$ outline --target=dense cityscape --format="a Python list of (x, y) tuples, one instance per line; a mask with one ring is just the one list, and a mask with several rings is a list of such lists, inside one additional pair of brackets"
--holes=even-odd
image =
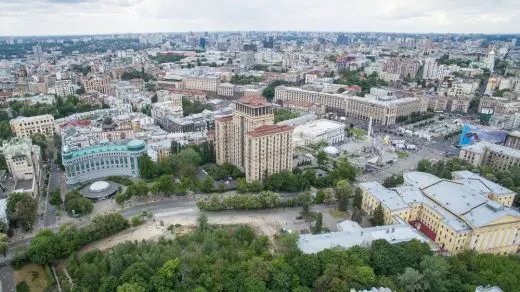
[(520, 283), (520, 119), (520, 35), (490, 34), (430, 34), (355, 32), (241, 31), (86, 35), (70, 36), (2, 36), (0, 45), (0, 291), (431, 291), (460, 291), (483, 292), (519, 291)]

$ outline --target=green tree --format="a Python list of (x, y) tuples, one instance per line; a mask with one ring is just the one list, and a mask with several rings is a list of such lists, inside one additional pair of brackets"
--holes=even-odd
[(360, 210), (361, 210), (363, 197), (363, 193), (361, 188), (360, 187), (356, 187), (354, 194), (353, 205), (354, 208)]
[(384, 215), (384, 211), (382, 206), (380, 202), (374, 211), (372, 219), (373, 224), (377, 226), (383, 226), (385, 223)]
[(145, 292), (146, 290), (147, 289), (137, 283), (123, 283), (123, 284), (117, 287), (117, 292)]
[(198, 230), (199, 232), (203, 232), (207, 231), (209, 227), (208, 218), (206, 214), (205, 213), (201, 213), (197, 218), (197, 222)]
[(211, 176), (207, 175), (203, 181), (200, 187), (200, 190), (205, 193), (209, 193), (210, 192), (214, 189), (214, 185), (215, 181), (214, 180)]
[(334, 189), (330, 188), (326, 188), (325, 190), (324, 188), (324, 197), (323, 202), (326, 204), (331, 205), (335, 203), (336, 202), (336, 198), (335, 194)]
[(249, 191), (252, 192), (257, 193), (262, 191), (264, 187), (263, 186), (261, 182), (257, 180), (253, 180), (249, 186)]
[(322, 150), (321, 150), (317, 153), (316, 157), (318, 165), (322, 166), (325, 165), (328, 159), (328, 157), (326, 153)]
[(115, 196), (115, 200), (117, 204), (123, 207), (126, 200), (126, 196), (121, 192), (117, 192)]
[(244, 193), (248, 192), (248, 184), (245, 178), (241, 178), (237, 180), (237, 184), (236, 188), (238, 193)]
[(317, 204), (322, 204), (324, 201), (325, 194), (323, 190), (319, 190), (319, 192), (318, 190), (314, 199), (314, 202)]
[(4, 255), (5, 258), (8, 248), (8, 238), (6, 234), (0, 233), (0, 253)]
[(397, 277), (399, 285), (405, 289), (405, 291), (414, 292), (425, 291), (423, 283), (423, 275), (418, 271), (412, 268), (406, 268), (405, 272)]
[(85, 215), (91, 213), (93, 209), (93, 205), (92, 202), (81, 195), (78, 190), (74, 190), (67, 193), (65, 197), (65, 210), (70, 214), (81, 215)]
[(323, 217), (322, 213), (318, 213), (316, 221), (313, 232), (314, 234), (318, 234), (322, 232), (323, 226)]
[(31, 240), (29, 245), (28, 252), (31, 261), (35, 263), (43, 265), (48, 264), (61, 256), (61, 243), (58, 237), (51, 230), (47, 229), (43, 229)]
[(35, 221), (37, 214), (37, 201), (30, 195), (26, 193), (12, 193), (7, 202), (7, 207), (6, 211), (8, 220), (16, 225), (20, 223), (25, 231), (32, 230), (34, 221)]
[(51, 190), (49, 197), (49, 203), (59, 209), (61, 209), (62, 201), (60, 190), (56, 189), (52, 191)]
[(157, 170), (155, 164), (148, 155), (148, 154), (144, 153), (138, 160), (139, 170), (139, 174), (144, 178), (148, 179), (155, 178), (157, 174)]
[(310, 210), (310, 206), (312, 203), (312, 197), (310, 193), (309, 192), (305, 192), (305, 193), (299, 195), (298, 198), (298, 202), (301, 207), (302, 205), (302, 210), (304, 214), (308, 214)]

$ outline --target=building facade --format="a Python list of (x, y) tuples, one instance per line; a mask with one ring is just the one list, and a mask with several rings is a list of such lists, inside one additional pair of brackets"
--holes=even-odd
[(71, 80), (56, 80), (54, 84), (55, 86), (55, 91), (57, 96), (60, 97), (66, 97), (66, 96), (74, 94), (75, 92), (74, 86)]
[(44, 135), (48, 137), (53, 137), (54, 133), (54, 116), (46, 114), (48, 115), (43, 115), (31, 117), (19, 117), (10, 120), (10, 126), (13, 133), (18, 137), (31, 137), (31, 135), (38, 133)]
[(513, 166), (520, 166), (520, 150), (487, 142), (482, 141), (475, 144), (466, 146), (460, 149), (459, 158), (464, 161), (468, 162), (475, 166), (486, 166), (501, 170), (506, 170)]
[(29, 193), (36, 197), (40, 191), (42, 184), (41, 151), (40, 147), (36, 145), (32, 145), (31, 139), (26, 137), (22, 138), (14, 137), (2, 144), (1, 151), (5, 158), (7, 169), (15, 181), (15, 192), (22, 192)]
[[(232, 115), (218, 118), (215, 124), (215, 144), (217, 164), (231, 163), (246, 172), (246, 177), (249, 181), (262, 179), (265, 175), (292, 169), (292, 134), (293, 128), (289, 126), (274, 125), (274, 116), (272, 107), (262, 96), (245, 96), (235, 102)], [(274, 155), (276, 155), (276, 162), (272, 161)]]
[(83, 82), (83, 85), (85, 89), (85, 91), (96, 91), (100, 93), (111, 95), (115, 94), (115, 87), (110, 83), (110, 79), (107, 77), (101, 77), (95, 76), (97, 77), (92, 77)]
[(505, 254), (515, 254), (520, 246), (518, 229), (520, 225), (520, 213), (493, 199), (512, 192), (498, 185), (492, 186), (476, 179), (471, 172), (455, 172), (456, 181), (441, 179), (431, 174), (418, 172), (404, 173), (405, 186), (388, 189), (376, 182), (360, 183), (363, 194), (362, 209), (370, 216), (379, 205), (382, 206), (386, 225), (391, 224), (401, 220), (407, 222), (425, 234), (440, 247), (441, 251), (447, 254), (457, 254), (467, 250), (474, 250), (482, 253)]
[(109, 176), (122, 176), (139, 177), (138, 159), (142, 154), (146, 153), (146, 145), (143, 141), (137, 140), (133, 140), (125, 144), (111, 144), (105, 143), (97, 146), (71, 151), (65, 146), (62, 151), (62, 160), (65, 167), (65, 179), (67, 185), (75, 185), (97, 179), (100, 179)]
[(39, 146), (33, 145), (30, 138), (13, 138), (3, 144), (2, 148), (2, 152), (5, 158), (8, 170), (12, 177), (17, 180), (30, 180), (35, 177), (39, 178), (41, 170), (41, 151)]
[(371, 98), (354, 96), (353, 95), (333, 94), (306, 90), (292, 87), (279, 86), (275, 88), (275, 101), (279, 100), (283, 103), (287, 101), (292, 101), (310, 103), (316, 103), (324, 105), (328, 111), (334, 111), (347, 116), (368, 121), (371, 115), (374, 122), (383, 125), (392, 125), (396, 123), (396, 118), (402, 116), (407, 116), (414, 112), (423, 112), (427, 110), (428, 102), (420, 98), (408, 97), (396, 99), (386, 99), (382, 100), (375, 97)]
[(215, 76), (184, 76), (183, 79), (184, 88), (187, 89), (194, 90), (198, 90), (212, 92), (217, 92), (218, 87), (220, 83), (220, 81), (219, 77)]
[(520, 150), (520, 131), (513, 131), (508, 134), (505, 144), (506, 147), (508, 147)]

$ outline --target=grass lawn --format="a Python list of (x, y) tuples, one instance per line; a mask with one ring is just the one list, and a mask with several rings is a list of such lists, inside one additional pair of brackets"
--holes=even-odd
[(400, 159), (408, 157), (408, 153), (400, 151), (395, 151), (395, 152)]
[[(23, 267), (19, 270), (15, 270), (14, 273), (15, 280), (17, 287), (20, 283), (25, 282), (30, 290), (27, 290), (33, 292), (40, 291), (45, 291), (48, 284), (48, 280), (46, 277), (45, 270), (43, 266), (35, 264), (28, 264)], [(20, 286), (24, 286), (23, 284)]]
[(350, 218), (349, 213), (347, 212), (336, 210), (330, 210), (330, 215), (335, 219), (341, 219), (345, 220)]

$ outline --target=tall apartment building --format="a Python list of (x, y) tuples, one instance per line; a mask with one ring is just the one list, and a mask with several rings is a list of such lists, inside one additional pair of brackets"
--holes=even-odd
[(55, 83), (55, 91), (57, 96), (60, 97), (66, 97), (66, 96), (74, 94), (75, 92), (74, 86), (71, 80), (56, 80)]
[(242, 67), (247, 70), (248, 70), (254, 66), (255, 62), (255, 52), (251, 51), (243, 51), (245, 52), (241, 52), (240, 59), (241, 67)]
[(10, 126), (13, 133), (18, 137), (28, 137), (30, 138), (32, 134), (39, 133), (49, 137), (51, 137), (55, 134), (54, 127), (54, 116), (46, 114), (48, 115), (43, 115), (31, 117), (23, 117), (21, 116), (10, 120)]
[(43, 53), (42, 49), (40, 45), (37, 45), (32, 47), (34, 57), (36, 62), (40, 63), (43, 62)]
[(185, 89), (195, 90), (199, 90), (213, 92), (217, 92), (218, 87), (220, 83), (220, 80), (218, 76), (213, 76), (207, 75), (209, 76), (184, 76), (183, 79), (183, 84)]
[(261, 96), (247, 96), (235, 101), (233, 115), (217, 118), (215, 124), (215, 143), (217, 164), (231, 163), (246, 172), (246, 178), (250, 181), (264, 178), (265, 173), (269, 174), (292, 169), (292, 127), (286, 126), (274, 125), (274, 116), (272, 106)]
[(115, 93), (115, 87), (113, 87), (110, 83), (110, 79), (107, 77), (103, 77), (95, 76), (97, 77), (92, 77), (84, 81), (83, 84), (85, 91), (96, 91), (105, 94), (110, 95)]
[(514, 192), (468, 171), (453, 172), (454, 180), (446, 180), (427, 173), (417, 172), (404, 173), (405, 186), (388, 189), (377, 182), (368, 182), (359, 184), (363, 192), (362, 209), (368, 214), (373, 214), (378, 205), (382, 205), (386, 225), (398, 222), (407, 222), (425, 234), (440, 247), (441, 251), (448, 254), (457, 254), (467, 250), (474, 250), (479, 253), (508, 254), (513, 254), (517, 252), (520, 245), (520, 213), (509, 207), (515, 196)]
[(463, 69), (457, 65), (451, 64), (453, 65), (438, 65), (434, 58), (430, 58), (425, 60), (424, 59), (424, 63), (422, 79), (433, 80), (437, 79), (441, 80), (450, 75)]
[(513, 131), (509, 133), (505, 142), (505, 146), (508, 147), (520, 150), (520, 131)]
[(383, 67), (383, 71), (394, 74), (398, 74), (402, 78), (415, 78), (420, 67), (420, 63), (416, 60), (400, 58), (391, 58), (384, 63)]
[(520, 150), (487, 142), (482, 141), (475, 144), (466, 146), (460, 149), (459, 158), (464, 161), (468, 162), (475, 166), (486, 166), (501, 170), (505, 170), (513, 166), (520, 166)]

